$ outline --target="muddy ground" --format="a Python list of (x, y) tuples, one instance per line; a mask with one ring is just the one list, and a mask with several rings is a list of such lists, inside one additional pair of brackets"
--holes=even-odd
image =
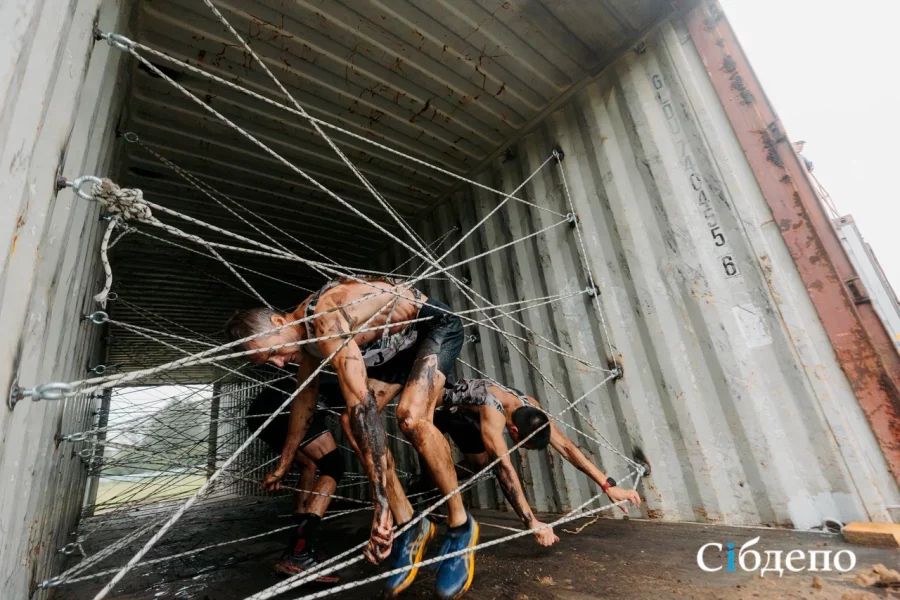
[[(859, 585), (853, 578), (878, 563), (900, 570), (900, 551), (846, 545), (840, 536), (780, 530), (664, 523), (634, 520), (601, 519), (576, 534), (557, 530), (561, 542), (548, 549), (541, 548), (528, 537), (487, 549), (476, 556), (476, 577), (466, 598), (473, 600), (585, 600), (597, 598), (772, 599), (864, 600), (874, 598), (900, 598), (900, 590)], [(202, 552), (193, 556), (140, 568), (125, 578), (109, 597), (124, 599), (240, 600), (282, 580), (271, 568), (286, 544), (286, 534), (282, 533)], [(856, 570), (846, 574), (835, 571), (818, 573), (819, 579), (807, 572), (765, 576), (738, 571), (705, 573), (696, 564), (697, 550), (706, 542), (734, 543), (738, 547), (759, 534), (758, 550), (853, 550), (857, 557)], [(290, 524), (288, 503), (282, 501), (240, 502), (224, 507), (197, 510), (167, 541), (149, 555), (151, 559), (217, 542), (247, 536)], [(368, 515), (364, 512), (331, 521), (325, 537), (325, 551), (333, 554), (365, 539), (368, 529)], [(56, 588), (55, 599), (88, 600), (109, 580), (108, 576)], [(510, 533), (488, 525), (519, 526), (508, 513), (481, 511), (475, 515), (483, 523), (482, 542)], [(402, 595), (409, 600), (433, 599), (434, 574), (421, 571), (412, 587)], [(380, 597), (380, 585), (376, 583), (329, 596), (341, 600)], [(377, 574), (378, 568), (360, 563), (341, 572), (344, 582)], [(313, 585), (284, 594), (280, 598), (296, 598), (328, 587)], [(707, 552), (709, 566), (725, 564), (726, 556)], [(88, 554), (102, 547), (105, 540), (98, 534), (87, 546)], [(125, 562), (124, 554), (103, 564), (106, 569)], [(438, 551), (439, 543), (433, 542), (427, 557)], [(574, 531), (581, 521), (566, 527)]]

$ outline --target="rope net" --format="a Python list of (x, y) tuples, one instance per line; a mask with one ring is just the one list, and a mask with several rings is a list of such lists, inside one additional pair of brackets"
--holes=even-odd
[[(410, 258), (387, 270), (343, 263), (333, 253), (318, 251), (316, 243), (172, 161), (129, 132), (124, 139), (149, 159), (168, 169), (187, 187), (236, 225), (225, 228), (157, 202), (153, 191), (119, 187), (112, 180), (86, 176), (70, 184), (80, 196), (98, 201), (110, 216), (100, 249), (105, 281), (95, 299), (102, 310), (91, 316), (92, 323), (141, 343), (125, 349), (129, 370), (109, 366), (57, 388), (63, 398), (97, 397), (100, 407), (89, 430), (66, 432), (61, 439), (72, 446), (96, 484), (96, 495), (86, 507), (75, 540), (62, 551), (82, 557), (72, 567), (42, 584), (48, 588), (89, 581), (97, 583), (96, 600), (106, 597), (128, 573), (168, 562), (191, 570), (208, 551), (242, 547), (242, 543), (292, 528), (288, 520), (273, 524), (268, 532), (249, 534), (239, 526), (215, 529), (216, 535), (193, 540), (185, 533), (192, 526), (216, 523), (221, 509), (263, 494), (258, 483), (279, 458), (257, 437), (277, 419), (286, 419), (292, 401), (317, 373), (328, 370), (336, 349), (293, 393), (283, 392), (277, 383), (295, 375), (292, 370), (252, 365), (253, 355), (340, 337), (336, 335), (247, 350), (242, 344), (321, 317), (326, 311), (226, 344), (221, 334), (199, 333), (194, 324), (177, 322), (146, 306), (140, 290), (116, 281), (122, 276), (109, 257), (124, 240), (169, 253), (202, 285), (230, 291), (271, 308), (292, 310), (259, 290), (276, 282), (300, 301), (328, 280), (342, 278), (372, 286), (372, 278), (389, 277), (397, 283), (387, 292), (400, 298), (409, 287), (452, 289), (455, 315), (461, 319), (470, 345), (478, 343), (479, 335), (493, 334), (529, 368), (533, 386), (552, 391), (552, 402), (562, 410), (548, 413), (551, 422), (608, 451), (620, 463), (607, 466), (623, 487), (635, 486), (645, 469), (610, 442), (582, 410), (618, 373), (617, 368), (599, 364), (529, 326), (539, 314), (585, 303), (602, 331), (609, 356), (615, 356), (560, 154), (555, 148), (511, 192), (497, 190), (308, 114), (210, 0), (204, 3), (273, 85), (281, 102), (117, 34), (101, 35), (113, 46), (126, 53), (260, 153), (286, 169), (370, 231), (378, 233)], [(366, 143), (373, 152), (386, 153), (478, 188), (496, 198), (496, 203), (472, 228), (453, 227), (428, 241), (407, 222), (341, 149), (341, 145)], [(149, 60), (148, 55), (169, 62), (186, 74), (243, 93), (302, 120), (333, 152), (378, 208), (378, 215), (364, 211), (204, 101), (192, 89)], [(528, 242), (556, 230), (574, 236), (585, 285), (528, 299), (494, 303), (462, 275), (466, 268), (498, 252), (531, 247)], [(547, 224), (510, 242), (464, 257), (465, 241), (506, 210), (512, 201), (545, 214)], [(350, 468), (332, 498), (326, 520), (371, 510), (367, 479), (339, 430), (337, 412), (328, 413), (328, 424)], [(338, 553), (311, 570), (248, 596), (257, 600), (271, 598), (362, 561), (363, 543)], [(449, 498), (491, 478), (496, 464), (523, 446), (537, 430), (468, 478), (448, 495), (425, 493), (412, 498), (421, 510), (414, 519), (395, 530), (395, 536), (437, 511)], [(399, 457), (398, 476), (406, 484), (414, 477), (415, 453), (397, 427), (395, 404), (383, 412), (387, 434)], [(534, 176), (555, 169), (561, 185), (553, 191), (566, 213), (519, 196)], [(248, 431), (243, 418), (252, 399), (266, 388), (280, 391), (284, 401), (255, 432)], [(571, 394), (549, 373), (547, 357), (590, 374), (594, 382), (580, 393)], [(601, 492), (545, 526), (551, 527), (610, 509)], [(376, 575), (303, 595), (303, 599), (321, 598), (399, 573), (387, 567)], [(311, 272), (310, 287), (256, 267), (262, 261)], [(461, 359), (457, 361), (457, 376), (493, 379), (492, 373)], [(479, 551), (529, 534), (534, 530), (516, 529), (476, 547)], [(281, 495), (303, 490), (300, 472), (287, 475)], [(421, 319), (370, 327), (373, 317), (356, 328), (357, 333), (416, 323)], [(426, 560), (408, 568), (418, 568), (451, 556)], [(201, 369), (212, 376), (199, 378), (186, 375)]]

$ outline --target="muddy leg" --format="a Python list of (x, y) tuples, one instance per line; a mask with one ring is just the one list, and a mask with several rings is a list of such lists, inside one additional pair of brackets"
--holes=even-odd
[[(409, 380), (402, 393), (397, 412), (398, 423), (401, 429), (425, 461), (435, 483), (444, 495), (456, 490), (458, 483), (449, 445), (444, 437), (432, 422), (434, 409), (438, 398), (442, 392), (446, 376), (437, 369), (438, 360), (436, 355), (431, 355), (416, 360), (411, 370)], [(450, 527), (460, 526), (466, 522), (467, 517), (460, 494), (456, 494), (447, 501)]]

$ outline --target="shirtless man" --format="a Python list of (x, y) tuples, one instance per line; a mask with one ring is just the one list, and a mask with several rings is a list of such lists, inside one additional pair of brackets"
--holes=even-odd
[[(460, 380), (455, 386), (444, 390), (434, 413), (433, 422), (440, 431), (449, 435), (471, 465), (480, 470), (509, 450), (502, 432), (506, 429), (513, 441), (517, 443), (548, 422), (549, 418), (534, 398), (488, 379)], [(634, 506), (640, 506), (641, 498), (635, 490), (626, 490), (617, 486), (615, 480), (603, 474), (552, 421), (526, 442), (522, 447), (529, 450), (542, 450), (549, 444), (569, 462), (593, 480), (613, 502), (627, 501)], [(505, 456), (494, 468), (503, 493), (527, 528), (537, 529), (545, 524), (536, 518), (527, 502), (520, 482), (509, 456)], [(378, 387), (378, 408), (382, 409), (401, 388), (397, 384), (375, 382)], [(559, 540), (551, 528), (533, 532), (537, 542), (548, 547)], [(347, 426), (345, 415), (341, 422), (346, 432)], [(620, 506), (624, 513), (628, 511), (624, 506)]]
[[(316, 557), (321, 521), (342, 478), (344, 470), (343, 459), (327, 426), (324, 411), (318, 410), (309, 429), (295, 452), (293, 464), (301, 473), (298, 489), (294, 491), (294, 511), (293, 518), (298, 527), (292, 533), (292, 538), (286, 550), (275, 566), (275, 570), (286, 575), (295, 575), (306, 571), (318, 565)], [(250, 431), (258, 429), (270, 414), (278, 410), (290, 394), (297, 389), (297, 381), (292, 378), (285, 378), (270, 383), (259, 392), (246, 411), (245, 420)], [(289, 434), (288, 417), (284, 415), (278, 417), (260, 432), (259, 438), (277, 453), (282, 453)], [(337, 583), (340, 579), (334, 574), (317, 579), (323, 583)], [(339, 396), (336, 384), (331, 392), (323, 391), (326, 396)]]
[[(393, 542), (391, 509), (406, 500), (394, 471), (374, 391), (367, 384), (367, 369), (392, 361), (401, 350), (415, 349), (415, 356), (397, 408), (398, 425), (422, 457), (440, 490), (446, 495), (457, 488), (458, 483), (448, 443), (432, 422), (435, 404), (440, 398), (447, 376), (451, 374), (463, 342), (463, 327), (458, 317), (449, 313), (448, 307), (403, 284), (385, 280), (343, 280), (330, 282), (305, 300), (295, 311), (285, 314), (266, 308), (238, 311), (224, 327), (231, 341), (264, 334), (243, 344), (246, 350), (269, 349), (249, 356), (252, 361), (283, 367), (289, 363), (298, 363), (298, 382), (311, 381), (293, 399), (289, 421), (289, 432), (278, 467), (264, 479), (264, 487), (274, 488), (286, 473), (315, 413), (319, 377), (312, 375), (323, 359), (333, 355), (332, 363), (346, 404), (349, 427), (371, 483), (375, 512), (370, 537), (365, 553), (370, 562), (378, 563), (388, 556)], [(470, 552), (440, 562), (436, 589), (440, 598), (458, 598), (470, 587), (474, 571), (474, 553)], [(459, 493), (448, 500), (449, 527), (442, 555), (476, 546), (479, 532), (477, 523), (466, 512)], [(417, 563), (435, 532), (430, 520), (422, 519), (405, 534), (394, 554), (394, 568)], [(389, 579), (386, 592), (394, 596), (410, 585), (417, 569), (410, 569), (404, 576)], [(389, 507), (388, 490), (392, 493)]]
[[(541, 410), (536, 400), (516, 390), (486, 379), (460, 380), (455, 387), (445, 390), (434, 416), (434, 422), (438, 429), (449, 435), (468, 461), (480, 469), (509, 451), (503, 435), (504, 428), (516, 444), (549, 421), (548, 415)], [(641, 500), (637, 492), (620, 488), (613, 479), (605, 476), (555, 424), (551, 422), (522, 445), (524, 449), (539, 450), (551, 445), (564, 459), (591, 478), (613, 502), (626, 501), (634, 506), (640, 506)], [(527, 528), (536, 529), (544, 524), (537, 520), (527, 502), (520, 482), (509, 456), (505, 456), (494, 468), (503, 493)], [(548, 547), (559, 540), (551, 528), (533, 532), (537, 542)], [(621, 504), (620, 509), (627, 513), (627, 509)]]

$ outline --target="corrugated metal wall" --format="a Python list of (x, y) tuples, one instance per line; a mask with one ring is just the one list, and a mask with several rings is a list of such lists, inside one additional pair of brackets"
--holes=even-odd
[[(592, 268), (601, 290), (600, 301), (625, 378), (609, 385), (586, 406), (589, 419), (627, 455), (642, 448), (654, 470), (643, 482), (647, 517), (734, 524), (776, 524), (815, 528), (824, 518), (890, 520), (887, 505), (897, 505), (898, 491), (857, 401), (844, 376), (794, 264), (688, 35), (679, 21), (673, 19), (624, 56), (514, 147), (512, 153), (479, 177), (480, 182), (510, 193), (559, 145), (566, 153), (562, 164), (586, 238)], [(473, 281), (473, 287), (496, 304), (586, 288), (588, 283), (577, 253), (575, 231), (563, 226), (457, 270)], [(596, 364), (606, 361), (601, 330), (585, 297), (523, 314), (527, 326)], [(562, 510), (593, 495), (588, 480), (556, 456), (531, 452), (520, 460), (531, 502), (538, 510)], [(555, 412), (563, 407), (558, 398), (494, 332), (481, 329), (479, 344), (467, 344), (461, 357), (503, 381), (535, 395)], [(543, 228), (559, 217), (512, 202), (447, 258), (454, 263)], [(431, 215), (421, 229), (426, 240), (435, 240), (458, 223), (466, 233), (500, 201), (495, 195), (469, 188), (458, 192)], [(573, 399), (588, 390), (598, 378), (531, 346), (527, 354)], [(548, 166), (522, 192), (530, 201), (568, 213), (558, 166)], [(612, 475), (624, 474), (623, 462), (589, 441), (579, 440)], [(468, 308), (457, 291), (441, 284), (430, 291), (457, 307)], [(482, 486), (472, 497), (475, 504), (492, 505), (500, 495)], [(399, 264), (407, 257), (388, 251), (381, 264)], [(585, 426), (568, 414), (569, 423)]]
[(102, 44), (95, 47), (90, 35), (94, 25), (127, 29), (125, 2), (91, 0), (67, 1), (16, 0), (0, 3), (0, 194), (0, 246), (6, 250), (0, 278), (0, 379), (4, 386), (4, 405), (0, 410), (0, 566), (0, 598), (29, 598), (35, 585), (56, 571), (63, 556), (56, 551), (71, 540), (68, 536), (82, 505), (86, 469), (75, 453), (82, 445), (55, 444), (57, 432), (79, 430), (92, 418), (93, 399), (80, 399), (63, 403), (23, 401), (12, 412), (5, 407), (7, 390), (16, 374), (23, 385), (30, 386), (52, 380), (78, 379), (88, 363), (100, 360), (99, 329), (79, 320), (82, 313), (93, 308), (90, 298), (97, 290), (98, 207), (78, 199), (69, 191), (53, 193), (58, 167), (67, 176), (112, 171), (114, 128), (123, 105), (122, 54)]

